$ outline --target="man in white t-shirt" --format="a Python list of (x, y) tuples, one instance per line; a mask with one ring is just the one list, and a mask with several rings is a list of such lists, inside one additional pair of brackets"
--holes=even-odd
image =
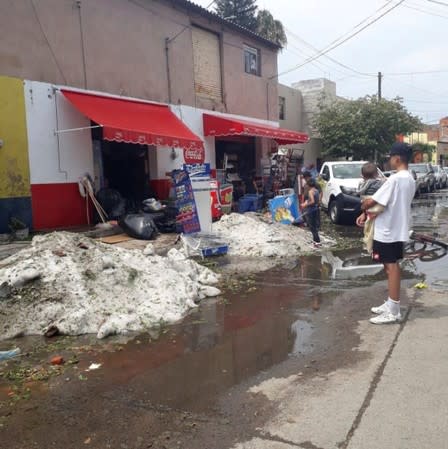
[[(411, 216), (411, 203), (415, 193), (415, 181), (407, 169), (411, 154), (411, 149), (409, 145), (397, 142), (392, 146), (390, 154), (390, 164), (392, 169), (397, 170), (395, 174), (391, 175), (383, 185), (373, 196), (362, 203), (362, 210), (364, 211), (378, 204), (385, 207), (384, 212), (378, 215), (375, 220), (372, 258), (376, 261), (383, 263), (388, 279), (388, 289), (389, 297), (381, 306), (371, 308), (372, 312), (379, 315), (369, 320), (374, 324), (384, 324), (395, 323), (401, 321), (400, 306), (400, 290), (401, 276), (399, 262), (404, 256), (404, 244), (409, 238)], [(361, 226), (365, 223), (366, 218), (365, 211), (357, 220), (357, 224)]]

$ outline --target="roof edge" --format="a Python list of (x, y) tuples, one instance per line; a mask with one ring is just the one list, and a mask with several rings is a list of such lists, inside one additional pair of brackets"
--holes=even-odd
[(174, 6), (178, 6), (192, 12), (195, 12), (202, 16), (215, 21), (250, 37), (262, 43), (271, 48), (278, 50), (282, 49), (282, 46), (250, 30), (235, 23), (225, 19), (201, 6), (189, 0), (161, 0), (168, 3)]

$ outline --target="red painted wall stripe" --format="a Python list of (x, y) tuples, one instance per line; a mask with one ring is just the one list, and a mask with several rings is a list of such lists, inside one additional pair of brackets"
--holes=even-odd
[[(33, 215), (33, 229), (37, 230), (46, 229), (65, 228), (84, 225), (87, 225), (86, 204), (86, 200), (80, 195), (77, 183), (66, 183), (62, 184), (31, 184), (32, 211)], [(91, 211), (91, 204), (88, 209)]]
[(158, 179), (154, 180), (150, 180), (150, 184), (151, 188), (156, 196), (158, 200), (165, 200), (169, 198), (170, 189), (171, 185), (171, 180), (169, 179)]

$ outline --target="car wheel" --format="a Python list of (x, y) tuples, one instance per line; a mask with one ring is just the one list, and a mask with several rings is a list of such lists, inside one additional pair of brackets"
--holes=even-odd
[(328, 208), (330, 220), (335, 224), (340, 224), (341, 220), (341, 211), (338, 205), (336, 200), (332, 200), (334, 201), (331, 201)]

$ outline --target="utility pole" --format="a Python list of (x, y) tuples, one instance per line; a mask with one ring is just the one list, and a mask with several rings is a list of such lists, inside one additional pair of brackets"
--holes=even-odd
[[(378, 95), (378, 101), (381, 101), (382, 97), (382, 79), (383, 77), (382, 72), (378, 72), (378, 92), (377, 97)], [(374, 162), (377, 163), (377, 150), (375, 147), (374, 152)]]
[(382, 72), (378, 72), (378, 100), (381, 100), (382, 98), (382, 79), (383, 77)]

